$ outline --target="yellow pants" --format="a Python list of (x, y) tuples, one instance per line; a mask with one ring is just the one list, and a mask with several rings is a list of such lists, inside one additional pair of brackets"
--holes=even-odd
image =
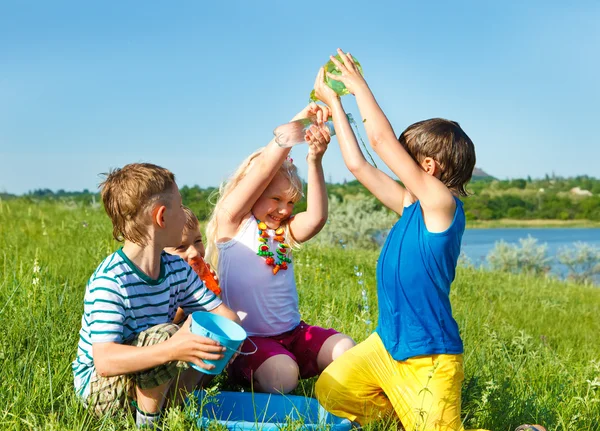
[(460, 415), (461, 403), (461, 386), (464, 379), (462, 355), (436, 355), (415, 357), (404, 361), (395, 361), (385, 348), (378, 334), (374, 333), (363, 342), (343, 354), (325, 369), (318, 380), (315, 387), (316, 396), (325, 409), (340, 417), (344, 417), (363, 425), (375, 420), (391, 418), (394, 411), (406, 431), (463, 431)]

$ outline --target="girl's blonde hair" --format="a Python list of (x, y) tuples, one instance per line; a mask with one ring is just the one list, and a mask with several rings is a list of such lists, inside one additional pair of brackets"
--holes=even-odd
[[(245, 176), (257, 158), (263, 152), (264, 147), (259, 149), (245, 159), (229, 179), (221, 184), (218, 191), (215, 191), (211, 196), (211, 200), (217, 199), (206, 228), (206, 259), (216, 271), (218, 268), (218, 259), (217, 236), (218, 228), (217, 215), (222, 210), (221, 205), (223, 201), (239, 183)], [(303, 190), (302, 181), (298, 174), (297, 168), (289, 157), (281, 165), (276, 175), (283, 175), (290, 183), (289, 193), (294, 203), (300, 200), (303, 195)], [(289, 224), (289, 218), (282, 222), (281, 226), (287, 230), (287, 239), (291, 248), (298, 248), (299, 244), (295, 240), (287, 228)]]

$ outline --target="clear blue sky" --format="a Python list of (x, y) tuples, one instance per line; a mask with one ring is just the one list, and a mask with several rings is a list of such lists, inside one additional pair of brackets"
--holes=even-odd
[[(366, 78), (398, 134), (414, 121), (440, 116), (459, 121), (476, 144), (477, 165), (498, 178), (541, 177), (547, 174), (600, 176), (600, 141), (596, 126), (600, 121), (600, 1), (488, 1), (390, 2), (186, 1), (4, 1), (0, 3), (0, 191), (21, 194), (33, 189), (95, 190), (100, 180), (98, 174), (130, 162), (147, 161), (167, 167), (176, 174), (179, 185), (216, 186), (254, 149), (268, 142), (276, 125), (287, 121), (306, 104), (317, 70), (339, 46), (353, 53), (363, 65)], [(352, 178), (345, 168), (334, 138), (323, 163), (328, 180), (336, 181)], [(304, 173), (306, 146), (298, 146), (292, 155)], [(358, 118), (358, 111), (351, 96), (344, 97), (345, 107)]]

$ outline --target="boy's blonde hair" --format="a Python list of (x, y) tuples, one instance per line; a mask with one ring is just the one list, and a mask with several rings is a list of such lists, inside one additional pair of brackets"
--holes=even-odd
[(189, 207), (185, 206), (183, 206), (183, 210), (185, 215), (186, 220), (185, 223), (184, 230), (190, 231), (194, 231), (199, 229), (199, 221), (197, 217)]
[[(218, 191), (213, 196), (217, 196), (217, 201), (209, 219), (206, 230), (206, 259), (216, 270), (218, 267), (218, 250), (216, 245), (218, 228), (217, 215), (221, 209), (221, 204), (223, 200), (239, 183), (243, 179), (258, 156), (264, 151), (264, 147), (259, 149), (245, 159), (229, 179), (221, 184)], [(297, 167), (293, 164), (292, 160), (288, 158), (281, 165), (276, 175), (283, 175), (290, 183), (289, 193), (294, 203), (300, 200), (303, 195), (303, 190), (302, 181), (297, 172)], [(288, 230), (288, 242), (291, 247), (297, 247), (298, 243), (294, 239)], [(289, 222), (289, 218), (282, 223), (282, 227), (287, 228)]]
[(141, 246), (145, 246), (148, 238), (148, 225), (152, 222), (148, 210), (155, 204), (168, 204), (170, 195), (175, 184), (175, 178), (173, 173), (166, 169), (156, 165), (147, 163), (133, 163), (113, 170), (105, 174), (106, 178), (100, 185), (101, 195), (105, 209), (112, 222), (113, 228), (113, 237), (118, 241), (127, 240)]

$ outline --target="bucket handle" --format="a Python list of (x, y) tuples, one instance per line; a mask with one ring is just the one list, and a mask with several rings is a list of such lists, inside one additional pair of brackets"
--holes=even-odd
[[(250, 352), (243, 352), (239, 350), (235, 349), (233, 349), (227, 346), (222, 346), (224, 347), (228, 350), (232, 351), (240, 355), (246, 356), (251, 355), (256, 353), (258, 349), (257, 345), (253, 342), (251, 338), (248, 337), (247, 340), (251, 342), (254, 346), (255, 347), (254, 351)], [(243, 344), (242, 342), (241, 347)]]

